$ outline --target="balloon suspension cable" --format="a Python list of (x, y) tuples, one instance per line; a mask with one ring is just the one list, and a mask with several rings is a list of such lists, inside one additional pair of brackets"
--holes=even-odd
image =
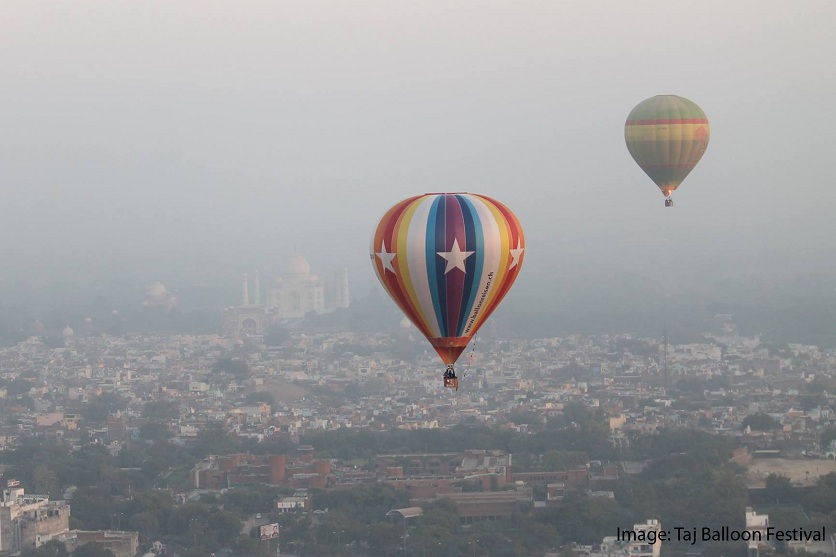
[(473, 363), (475, 356), (476, 338), (474, 335), (472, 342), (472, 349), (468, 359), (467, 365), (465, 366), (462, 378), (467, 378), (467, 373), (470, 369)]

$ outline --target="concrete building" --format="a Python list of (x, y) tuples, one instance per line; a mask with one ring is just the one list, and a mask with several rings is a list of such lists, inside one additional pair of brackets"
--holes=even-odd
[[(632, 533), (628, 531), (622, 532), (621, 540), (615, 536), (608, 536), (604, 538), (597, 551), (593, 551), (591, 546), (579, 546), (575, 553), (587, 557), (660, 557), (662, 542), (658, 540), (658, 535), (661, 530), (661, 523), (655, 519), (648, 519), (645, 523), (635, 524)], [(650, 539), (656, 540), (649, 544)], [(654, 534), (649, 535), (650, 531)]]
[(189, 485), (195, 489), (221, 489), (235, 485), (262, 484), (280, 485), (285, 479), (285, 455), (270, 455), (266, 456), (245, 454), (235, 454), (224, 456), (217, 456), (213, 455), (198, 463), (189, 473)]
[(501, 451), (472, 450), (459, 453), (390, 454), (376, 456), (376, 474), (381, 478), (448, 477), (456, 477), (461, 478), (489, 473), (499, 476), (500, 486), (510, 482), (512, 477), (511, 471), (512, 455)]
[(747, 541), (747, 553), (748, 557), (759, 557), (759, 552), (761, 547), (769, 547), (764, 541), (757, 541), (758, 539), (763, 540), (767, 540), (767, 529), (769, 525), (768, 515), (759, 515), (750, 507), (746, 507), (746, 529), (747, 533), (758, 533), (750, 535), (751, 541)]
[(138, 533), (125, 531), (90, 531), (72, 530), (64, 541), (65, 546), (70, 553), (79, 547), (91, 543), (97, 543), (113, 553), (114, 557), (135, 557), (138, 552)]
[(518, 473), (511, 473), (511, 480), (515, 482), (521, 481), (527, 484), (540, 483), (557, 483), (562, 484), (566, 487), (575, 489), (586, 488), (590, 487), (590, 472), (586, 467), (569, 470)]
[(283, 485), (298, 488), (327, 488), (331, 470), (331, 461), (326, 459), (313, 459), (313, 446), (299, 446), (299, 459), (288, 463), (284, 455), (267, 455), (235, 454), (223, 456), (212, 455), (197, 464), (189, 473), (189, 485), (194, 489), (205, 489), (216, 490), (234, 486), (258, 484)]
[[(641, 540), (654, 539), (655, 543), (649, 543), (646, 541), (631, 541), (628, 545), (628, 555), (631, 557), (660, 557), (661, 548), (662, 542), (658, 540), (658, 535), (661, 530), (661, 526), (658, 520), (654, 519), (650, 519), (642, 524), (635, 524), (633, 530), (640, 536), (636, 536)], [(651, 536), (647, 534), (651, 532), (655, 533)]]
[(69, 531), (70, 506), (64, 501), (50, 501), (46, 495), (27, 495), (22, 487), (13, 480), (8, 482), (9, 487), (2, 491), (2, 501), (0, 501), (0, 552), (16, 553), (26, 548), (36, 548), (56, 537)]
[(306, 512), (311, 509), (312, 499), (306, 490), (296, 490), (293, 496), (288, 496), (282, 497), (275, 501), (275, 508), (278, 513), (299, 512)]
[[(533, 491), (529, 488), (522, 487), (514, 491), (482, 492), (450, 493), (438, 497), (448, 498), (455, 502), (459, 518), (462, 523), (467, 524), (487, 520), (496, 520), (510, 517), (519, 510), (521, 505), (533, 505)], [(410, 504), (417, 507), (426, 506), (432, 500), (420, 499), (410, 499)]]

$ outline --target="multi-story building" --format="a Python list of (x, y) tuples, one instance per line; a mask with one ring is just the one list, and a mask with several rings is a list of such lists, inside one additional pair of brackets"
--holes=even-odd
[(2, 490), (2, 501), (0, 501), (0, 551), (18, 552), (26, 548), (36, 548), (50, 540), (69, 531), (70, 506), (64, 501), (50, 501), (47, 495), (29, 495), (14, 481), (9, 481), (9, 486)]
[(72, 552), (78, 547), (91, 543), (97, 543), (113, 553), (114, 557), (133, 557), (137, 555), (138, 551), (138, 533), (125, 531), (91, 531), (73, 530), (69, 534), (63, 541), (68, 551)]
[(575, 553), (587, 557), (660, 557), (662, 543), (658, 538), (661, 528), (660, 522), (656, 519), (649, 519), (643, 524), (634, 524), (633, 531), (622, 531), (620, 536), (608, 536), (604, 538), (597, 551), (593, 551), (591, 546), (579, 546)]
[(233, 485), (256, 484), (260, 483), (277, 485), (283, 482), (285, 475), (285, 455), (271, 455), (267, 456), (244, 454), (235, 454), (224, 456), (210, 456), (205, 460), (199, 463), (190, 471), (189, 478), (190, 487), (198, 489), (222, 489)]
[[(629, 557), (660, 557), (661, 547), (662, 542), (657, 538), (661, 529), (661, 525), (657, 519), (649, 519), (644, 524), (634, 524), (634, 531), (637, 535), (637, 540), (629, 542), (627, 550)], [(644, 540), (651, 539), (655, 540), (654, 544)], [(652, 535), (648, 534), (653, 531)]]
[(745, 516), (746, 520), (746, 530), (749, 535), (750, 541), (747, 541), (747, 553), (748, 557), (758, 557), (761, 546), (768, 546), (762, 541), (767, 539), (767, 529), (769, 526), (769, 519), (767, 514), (759, 515), (751, 507), (747, 507)]
[(296, 490), (293, 496), (287, 496), (279, 498), (275, 502), (275, 509), (278, 513), (299, 512), (306, 512), (311, 509), (312, 500), (307, 490)]
[(301, 445), (298, 449), (298, 457), (295, 461), (287, 463), (285, 455), (267, 455), (235, 454), (224, 456), (210, 456), (196, 465), (189, 473), (189, 485), (195, 489), (210, 489), (215, 490), (234, 486), (258, 484), (283, 485), (299, 488), (326, 488), (331, 471), (331, 460), (313, 458), (313, 447)]
[(390, 454), (386, 455), (378, 455), (376, 459), (376, 470), (379, 478), (396, 479), (430, 477), (453, 477), (457, 478), (474, 477), (478, 475), (491, 475), (496, 476), (499, 488), (512, 480), (511, 468), (512, 456), (504, 451), (471, 450), (459, 453)]

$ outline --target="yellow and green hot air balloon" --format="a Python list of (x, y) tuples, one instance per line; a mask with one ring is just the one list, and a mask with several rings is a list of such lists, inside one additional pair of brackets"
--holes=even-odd
[(710, 132), (709, 124), (705, 114), (695, 103), (685, 98), (673, 95), (658, 95), (642, 101), (630, 113), (625, 124), (625, 139), (628, 150), (636, 162), (657, 185), (666, 197), (665, 206), (673, 206), (671, 195), (700, 160), (708, 145)]

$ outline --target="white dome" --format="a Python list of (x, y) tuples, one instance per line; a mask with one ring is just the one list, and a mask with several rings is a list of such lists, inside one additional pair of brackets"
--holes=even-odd
[(64, 337), (70, 337), (74, 335), (74, 332), (72, 328), (68, 325), (63, 329), (62, 333)]
[(287, 269), (287, 274), (292, 275), (305, 275), (310, 274), (310, 266), (306, 259), (300, 255), (293, 254), (289, 261)]
[(167, 295), (167, 289), (161, 282), (157, 281), (148, 287), (147, 291), (147, 295), (154, 298), (161, 298)]

